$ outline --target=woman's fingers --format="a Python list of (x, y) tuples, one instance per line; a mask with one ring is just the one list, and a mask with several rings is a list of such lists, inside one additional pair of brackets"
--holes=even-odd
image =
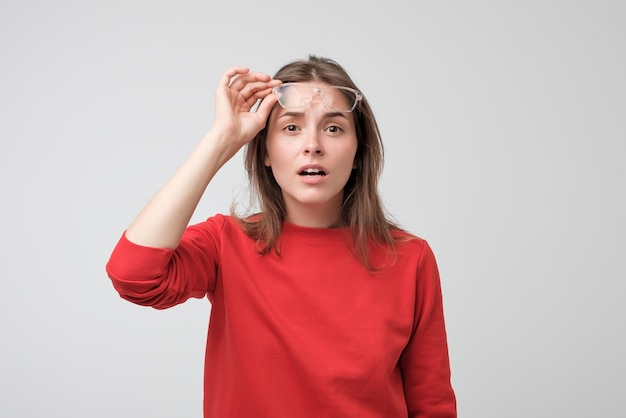
[[(270, 113), (273, 107), (277, 101), (277, 97), (269, 93), (267, 93), (263, 98), (258, 107), (256, 113), (260, 119), (266, 123)], [(271, 92), (271, 88), (269, 91)]]
[[(232, 67), (223, 73), (215, 93), (216, 102), (214, 128), (229, 135), (235, 143), (244, 144), (253, 138), (256, 133), (264, 127), (271, 109), (276, 100), (271, 93), (273, 87), (281, 84), (281, 81), (272, 79), (269, 75), (259, 72), (251, 72), (247, 67)], [(251, 111), (260, 99), (261, 102), (255, 111)]]
[(249, 69), (246, 67), (233, 67), (223, 72), (223, 73), (220, 79), (220, 86), (229, 87), (233, 78), (241, 75), (249, 73)]
[(226, 93), (233, 105), (237, 106), (238, 104), (249, 110), (260, 99), (264, 98), (271, 93), (271, 89), (282, 82), (278, 80), (274, 80), (267, 74), (259, 72), (250, 72), (248, 68), (244, 67), (233, 67), (223, 73), (220, 83), (220, 89)]
[(245, 101), (251, 106), (259, 99), (263, 99), (267, 96), (271, 94), (273, 87), (280, 84), (280, 80), (271, 80), (266, 82), (252, 82), (245, 85), (240, 92)]
[[(250, 72), (249, 70), (244, 72), (237, 72), (232, 76), (229, 84), (229, 88), (236, 90), (240, 90), (249, 83), (254, 82), (266, 82), (271, 80), (271, 77), (267, 74), (259, 72)], [(230, 70), (234, 70), (238, 67), (236, 67)]]

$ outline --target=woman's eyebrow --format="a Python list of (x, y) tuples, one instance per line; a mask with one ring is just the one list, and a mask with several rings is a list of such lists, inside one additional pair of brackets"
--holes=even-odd
[(288, 111), (284, 113), (279, 115), (277, 119), (280, 119), (286, 117), (302, 117), (304, 114), (304, 112), (303, 112)]
[(326, 113), (325, 116), (327, 118), (337, 117), (341, 117), (347, 119), (347, 117), (345, 113), (343, 112), (328, 112), (330, 113)]

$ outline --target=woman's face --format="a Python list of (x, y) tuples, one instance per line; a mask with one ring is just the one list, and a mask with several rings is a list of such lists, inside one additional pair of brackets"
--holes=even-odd
[[(353, 114), (349, 112), (338, 112), (329, 108), (325, 105), (319, 92), (314, 92), (313, 88), (321, 89), (329, 85), (319, 82), (300, 83), (311, 87), (312, 99), (309, 105), (299, 108), (283, 108), (277, 103), (268, 120), (265, 165), (271, 168), (274, 177), (281, 188), (286, 209), (286, 221), (302, 226), (319, 227), (339, 226), (343, 199), (343, 191), (352, 171), (355, 167), (355, 157), (358, 145)], [(324, 91), (327, 104), (333, 101), (347, 101), (340, 91), (331, 90)]]

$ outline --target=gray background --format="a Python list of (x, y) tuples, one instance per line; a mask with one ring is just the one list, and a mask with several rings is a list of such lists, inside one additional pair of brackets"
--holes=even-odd
[[(441, 269), (454, 384), (462, 417), (626, 417), (624, 299), (626, 106), (626, 7), (623, 1), (383, 1), (248, 2), (176, 1), (35, 1), (2, 1), (0, 8), (0, 90), (2, 278), (0, 313), (0, 417), (201, 417), (203, 348), (210, 309), (207, 300), (194, 300), (164, 312), (135, 306), (118, 298), (103, 270), (115, 242), (140, 208), (186, 157), (213, 122), (213, 92), (223, 70), (238, 64), (272, 74), (284, 63), (314, 52), (342, 62), (374, 107), (386, 144), (387, 162), (381, 188), (388, 210), (409, 230), (430, 240)], [(227, 210), (246, 190), (240, 153), (216, 176), (192, 221)]]

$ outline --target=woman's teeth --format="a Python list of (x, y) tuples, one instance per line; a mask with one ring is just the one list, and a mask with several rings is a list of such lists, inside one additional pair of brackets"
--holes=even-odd
[(320, 175), (324, 176), (325, 174), (322, 170), (318, 169), (310, 168), (305, 170), (304, 170), (299, 174), (302, 175)]

